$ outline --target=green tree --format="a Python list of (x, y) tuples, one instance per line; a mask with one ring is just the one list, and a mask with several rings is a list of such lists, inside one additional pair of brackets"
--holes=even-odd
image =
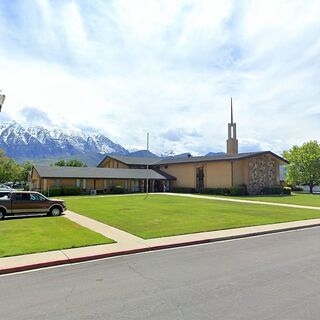
[(14, 182), (18, 180), (20, 175), (21, 169), (19, 165), (12, 158), (6, 157), (4, 151), (0, 149), (0, 182), (7, 182), (11, 181)]
[(316, 185), (320, 184), (320, 144), (316, 141), (310, 141), (305, 143), (301, 146), (293, 146), (289, 151), (285, 151), (283, 155), (290, 163), (287, 166), (287, 182), (290, 183), (303, 184), (308, 185), (310, 189), (310, 193), (313, 193), (313, 189)]
[(56, 162), (52, 165), (55, 166), (62, 166), (62, 167), (66, 166), (66, 161), (64, 160), (60, 160)]
[(27, 161), (20, 165), (20, 175), (19, 180), (24, 182), (28, 181), (29, 173), (31, 171), (33, 164), (33, 162), (31, 161)]
[(71, 167), (87, 167), (87, 165), (79, 160), (75, 159), (71, 159), (69, 160), (60, 160), (55, 163), (54, 162), (54, 166), (58, 166)]

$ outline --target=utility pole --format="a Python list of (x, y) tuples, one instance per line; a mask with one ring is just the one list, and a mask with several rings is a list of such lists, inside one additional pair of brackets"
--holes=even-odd
[[(149, 169), (148, 160), (147, 162), (147, 172), (146, 187), (146, 196), (148, 196), (149, 190)], [(149, 132), (147, 132), (147, 151), (149, 151)]]

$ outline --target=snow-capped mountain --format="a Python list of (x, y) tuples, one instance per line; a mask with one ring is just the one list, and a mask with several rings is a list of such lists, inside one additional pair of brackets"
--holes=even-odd
[(89, 155), (93, 159), (100, 160), (105, 153), (114, 153), (126, 155), (130, 153), (120, 145), (115, 143), (102, 134), (96, 133), (89, 133), (82, 131), (74, 131), (61, 128), (47, 128), (39, 126), (25, 126), (16, 122), (11, 122), (7, 123), (0, 123), (0, 148), (4, 150), (7, 156), (13, 157), (18, 161), (29, 159), (34, 160), (54, 158), (66, 158), (74, 156)]

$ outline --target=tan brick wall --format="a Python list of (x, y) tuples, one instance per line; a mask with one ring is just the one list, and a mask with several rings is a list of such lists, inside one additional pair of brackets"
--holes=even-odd
[(231, 162), (223, 161), (218, 161), (214, 162), (210, 162), (206, 163), (205, 168), (205, 187), (209, 188), (224, 187), (231, 187), (232, 180), (231, 171)]
[(172, 183), (173, 188), (174, 187), (187, 187), (194, 188), (195, 186), (196, 181), (195, 172), (196, 165), (192, 164), (171, 164), (173, 165), (164, 166), (160, 166), (160, 170), (161, 170), (171, 175), (175, 176), (178, 179), (174, 181)]
[(233, 186), (246, 185), (248, 184), (248, 159), (243, 159), (245, 160), (239, 160), (233, 161)]
[(167, 167), (163, 165), (159, 169), (176, 177), (178, 179), (172, 182), (172, 187), (183, 187), (196, 188), (196, 167), (204, 167), (204, 188), (225, 187), (231, 187), (231, 163), (226, 161), (217, 161), (215, 162), (198, 163), (176, 164), (169, 164)]

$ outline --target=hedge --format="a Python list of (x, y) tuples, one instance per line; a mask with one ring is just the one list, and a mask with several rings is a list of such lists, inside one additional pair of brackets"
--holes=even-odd
[(114, 194), (122, 194), (126, 193), (127, 190), (121, 186), (119, 185), (117, 186), (113, 186), (111, 190), (111, 193)]
[(261, 194), (266, 195), (290, 195), (291, 193), (291, 188), (287, 187), (278, 186), (275, 186), (271, 187), (264, 187), (261, 192)]
[(172, 192), (175, 193), (195, 193), (195, 189), (194, 188), (182, 187), (174, 187), (176, 188), (172, 188)]
[(62, 188), (62, 195), (66, 196), (79, 195), (81, 194), (81, 191), (79, 187), (72, 187), (68, 186), (67, 188), (67, 186)]
[(231, 187), (230, 190), (230, 196), (241, 196), (246, 195), (246, 187), (244, 186), (234, 186), (236, 187)]
[(51, 187), (49, 188), (49, 192), (47, 191), (46, 190), (43, 194), (46, 196), (54, 197), (57, 196), (65, 196), (80, 195), (81, 193), (81, 192), (80, 188), (76, 187), (67, 186), (65, 187)]
[(229, 195), (230, 193), (230, 188), (205, 188), (200, 191), (201, 194), (220, 195)]

